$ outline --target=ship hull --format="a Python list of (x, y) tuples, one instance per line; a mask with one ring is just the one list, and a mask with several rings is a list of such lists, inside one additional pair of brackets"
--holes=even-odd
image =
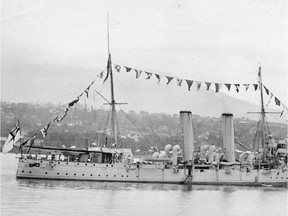
[(160, 164), (148, 164), (125, 164), (121, 163), (109, 164), (105, 164), (78, 162), (55, 161), (26, 159), (19, 159), (18, 169), (16, 174), (17, 178), (42, 179), (61, 180), (101, 181), (122, 182), (165, 183), (190, 184), (201, 185), (237, 185), (242, 186), (287, 187), (287, 170), (282, 169), (260, 170), (235, 170), (219, 169), (221, 170), (211, 169), (204, 170), (198, 169), (193, 170), (190, 176), (187, 169), (181, 169), (167, 168)]

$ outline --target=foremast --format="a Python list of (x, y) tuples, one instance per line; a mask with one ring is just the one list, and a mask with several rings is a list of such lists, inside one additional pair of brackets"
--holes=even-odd
[(107, 70), (108, 76), (110, 76), (111, 99), (110, 103), (111, 109), (111, 125), (113, 133), (113, 141), (112, 143), (116, 146), (114, 147), (118, 147), (118, 142), (117, 138), (118, 134), (117, 131), (116, 110), (115, 106), (116, 104), (114, 94), (114, 85), (113, 80), (112, 65), (110, 48), (110, 44), (109, 25), (109, 13), (107, 13), (107, 31), (108, 49), (108, 55)]

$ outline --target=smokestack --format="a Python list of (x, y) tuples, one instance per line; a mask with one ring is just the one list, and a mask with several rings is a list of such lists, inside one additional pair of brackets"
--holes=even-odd
[(224, 154), (224, 159), (225, 159), (229, 162), (235, 162), (235, 156), (234, 137), (234, 129), (233, 118), (233, 114), (229, 113), (223, 113), (222, 115), (223, 133), (223, 148), (227, 150), (226, 151)]
[(194, 137), (192, 123), (192, 113), (189, 111), (180, 111), (180, 120), (182, 127), (182, 131), (184, 135), (184, 143), (183, 148), (184, 156), (184, 160), (192, 162), (193, 160), (194, 141)]

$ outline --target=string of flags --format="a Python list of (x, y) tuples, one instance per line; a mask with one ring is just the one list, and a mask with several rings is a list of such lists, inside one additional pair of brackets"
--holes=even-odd
[[(170, 84), (172, 80), (176, 80), (177, 86), (180, 87), (184, 85), (186, 82), (188, 91), (191, 91), (193, 85), (195, 85), (196, 91), (200, 91), (200, 89), (205, 89), (208, 91), (212, 89), (213, 86), (215, 90), (215, 94), (219, 92), (222, 86), (226, 87), (228, 91), (232, 90), (232, 86), (234, 88), (237, 93), (239, 93), (242, 85), (242, 89), (244, 87), (245, 93), (251, 87), (255, 91), (256, 91), (261, 88), (260, 87), (261, 71), (261, 67), (259, 68), (258, 77), (258, 83), (247, 83), (243, 84), (237, 83), (220, 83), (206, 82), (208, 81), (203, 82), (201, 81), (184, 79), (177, 77), (170, 76), (144, 71), (126, 66), (122, 66), (117, 64), (113, 64), (116, 71), (119, 73), (123, 71), (127, 73), (135, 72), (135, 76), (137, 80), (141, 75), (147, 80), (149, 80), (155, 77), (159, 85), (162, 80), (164, 80), (165, 84), (168, 85)], [(281, 106), (283, 107), (283, 111), (281, 113), (280, 117), (282, 116), (285, 110), (288, 111), (286, 106), (276, 97), (272, 93), (267, 87), (263, 85), (263, 87), (267, 95), (271, 95), (269, 101), (267, 105), (269, 104), (273, 97), (275, 102), (276, 106)]]
[[(116, 71), (119, 73), (123, 70), (128, 73), (134, 72), (137, 80), (141, 75), (144, 76), (146, 80), (152, 79), (153, 76), (157, 79), (157, 83), (160, 84), (161, 80), (165, 81), (166, 85), (170, 84), (172, 80), (176, 80), (177, 86), (181, 88), (186, 82), (188, 91), (190, 91), (194, 83), (197, 92), (201, 90), (199, 89), (204, 88), (208, 91), (212, 89), (210, 88), (214, 85), (215, 93), (219, 92), (222, 86), (226, 87), (229, 92), (233, 86), (238, 94), (239, 90), (240, 92), (240, 87), (243, 86), (246, 92), (252, 85), (255, 92), (260, 88), (261, 68), (259, 68), (258, 79), (258, 83), (248, 84), (249, 83), (244, 84), (234, 83), (220, 83), (204, 82), (196, 80), (192, 80), (184, 79), (177, 77), (163, 75), (149, 72), (140, 70), (125, 66), (121, 66), (117, 64), (113, 64)], [(90, 88), (96, 80), (95, 78), (90, 84), (82, 93), (78, 95), (75, 99), (68, 103), (68, 107), (64, 109), (64, 114), (61, 116), (57, 116), (44, 127), (40, 131), (44, 139), (47, 136), (49, 127), (56, 122), (60, 122), (66, 117), (68, 113), (70, 108), (74, 106), (81, 98), (85, 94), (88, 99), (89, 93)], [(276, 97), (274, 95), (267, 87), (263, 85), (264, 91), (265, 89), (266, 94), (270, 96), (267, 106), (271, 101), (273, 97), (277, 106), (283, 105), (283, 110), (280, 115), (281, 118), (285, 110), (288, 111), (287, 107)], [(109, 75), (109, 70), (102, 70), (97, 76), (97, 78), (104, 79), (103, 83), (108, 79)], [(30, 139), (29, 143), (34, 143), (30, 141), (36, 138), (36, 133), (32, 138), (28, 139), (26, 143), (20, 144), (26, 144)], [(13, 141), (12, 145), (14, 143), (14, 139)]]
[(137, 80), (141, 75), (147, 80), (152, 79), (154, 76), (156, 79), (158, 84), (160, 84), (160, 82), (165, 82), (167, 86), (169, 84), (170, 84), (172, 80), (176, 80), (177, 86), (179, 87), (183, 86), (186, 81), (188, 91), (191, 91), (191, 87), (192, 87), (194, 83), (197, 92), (198, 91), (202, 88), (204, 88), (207, 90), (211, 90), (214, 85), (215, 92), (218, 93), (223, 85), (224, 86), (225, 86), (229, 92), (231, 90), (231, 86), (235, 88), (236, 92), (239, 92), (241, 86), (244, 86), (245, 91), (247, 91), (251, 85), (255, 91), (258, 89), (259, 84), (251, 84), (225, 83), (201, 82), (203, 81), (201, 81), (184, 79), (182, 78), (164, 75), (159, 74), (140, 70), (139, 69), (135, 69), (127, 66), (122, 66), (117, 64), (113, 64), (116, 71), (119, 73), (122, 71), (124, 71), (128, 73), (135, 72), (135, 76)]
[(267, 87), (263, 85), (263, 89), (264, 88), (267, 95), (270, 96), (268, 103), (265, 105), (267, 106), (269, 105), (272, 99), (273, 98), (274, 98), (275, 104), (278, 106), (282, 106), (283, 108), (282, 113), (281, 111), (280, 117), (282, 116), (285, 110), (286, 110), (287, 113), (288, 109), (274, 94), (267, 88)]
[[(63, 115), (59, 116), (58, 115), (44, 127), (41, 129), (40, 130), (41, 133), (44, 139), (47, 136), (49, 127), (54, 123), (57, 122), (59, 123), (60, 122), (66, 117), (68, 113), (70, 108), (74, 106), (81, 98), (84, 94), (85, 94), (88, 99), (89, 95), (89, 92), (90, 88), (94, 83), (96, 80), (97, 79), (93, 80), (87, 88), (73, 100), (72, 101), (68, 103), (68, 107), (65, 108)], [(102, 71), (96, 76), (102, 79), (104, 75), (104, 71)]]

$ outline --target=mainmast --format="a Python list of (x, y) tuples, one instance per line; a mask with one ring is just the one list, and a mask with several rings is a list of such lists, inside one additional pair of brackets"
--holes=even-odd
[[(261, 115), (261, 119), (259, 120), (255, 137), (254, 142), (254, 148), (257, 152), (262, 151), (265, 145), (266, 131), (265, 133), (266, 126), (268, 131), (268, 127), (266, 124), (266, 113), (264, 106), (263, 91), (263, 87), (261, 71), (261, 66), (259, 67), (258, 76), (258, 80), (260, 93), (261, 99), (261, 111), (259, 112), (247, 112), (250, 114), (259, 114)], [(269, 131), (266, 132), (269, 133)]]
[(107, 30), (108, 48), (108, 58), (107, 69), (107, 73), (108, 73), (110, 77), (111, 95), (111, 100), (110, 104), (112, 109), (111, 110), (111, 125), (113, 132), (114, 138), (114, 142), (116, 145), (117, 147), (117, 132), (116, 117), (116, 113), (115, 104), (116, 104), (114, 96), (114, 88), (113, 79), (112, 66), (110, 48), (109, 30), (109, 13), (107, 13)]

